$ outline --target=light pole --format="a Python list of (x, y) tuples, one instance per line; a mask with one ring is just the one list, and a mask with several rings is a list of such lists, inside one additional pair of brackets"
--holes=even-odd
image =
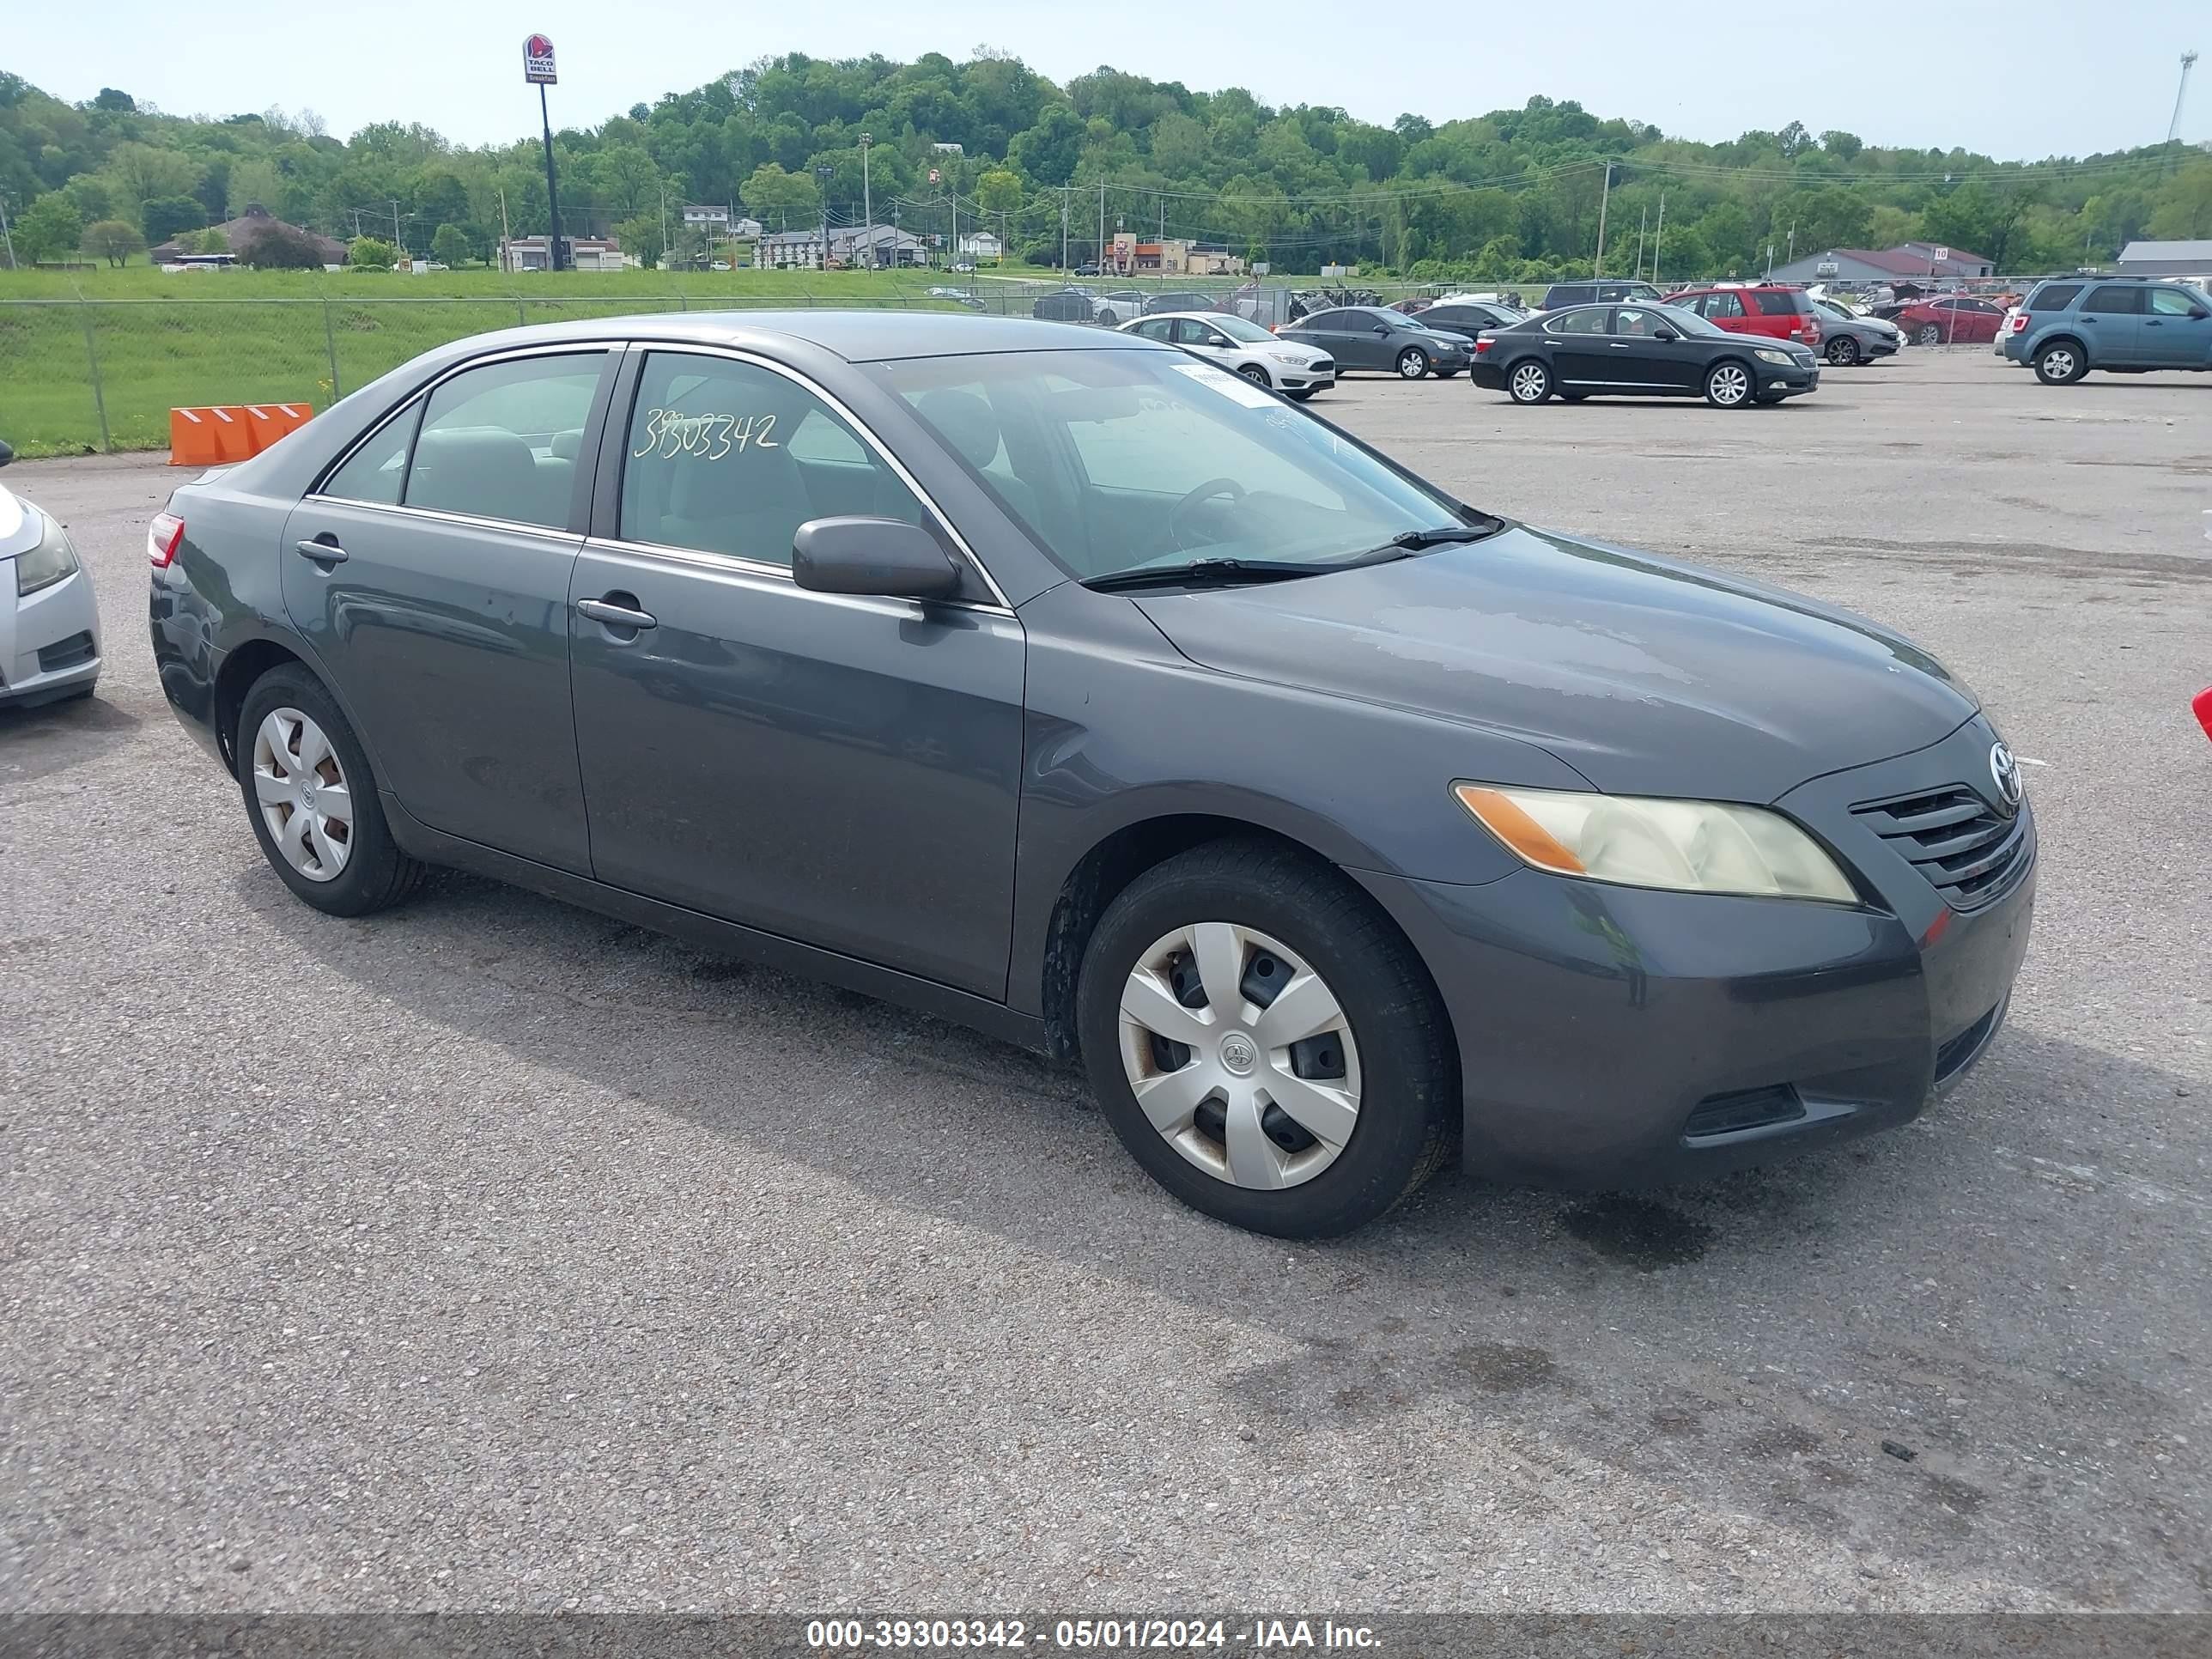
[(876, 252), (873, 241), (872, 195), (869, 171), (869, 154), (872, 145), (872, 137), (865, 131), (858, 137), (863, 162), (864, 188), (864, 234), (868, 264), (872, 270), (876, 263)]
[(814, 168), (820, 200), (821, 242), (817, 268), (826, 272), (829, 267), (830, 246), (827, 191), (834, 170), (827, 165), (818, 165)]

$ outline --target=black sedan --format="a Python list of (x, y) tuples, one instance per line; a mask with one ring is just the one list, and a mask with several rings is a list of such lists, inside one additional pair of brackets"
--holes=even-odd
[(1540, 404), (1556, 394), (1571, 403), (1594, 395), (1703, 397), (1715, 406), (1731, 408), (1775, 403), (1818, 388), (1820, 363), (1810, 349), (1790, 341), (1725, 331), (1692, 312), (1662, 305), (1596, 305), (1572, 307), (1478, 336), (1471, 379), (1476, 386), (1504, 391), (1516, 404)]
[(1471, 365), (1472, 344), (1465, 337), (1426, 326), (1422, 318), (1408, 316), (1383, 307), (1351, 306), (1318, 311), (1277, 330), (1278, 336), (1328, 352), (1341, 372), (1352, 369), (1388, 370), (1407, 380), (1418, 380), (1433, 374), (1446, 378)]
[[(1107, 1120), (1154, 1178), (1209, 1214), (1278, 1235), (1338, 1233), (1386, 1211), (1459, 1146), (1484, 1176), (1603, 1186), (1714, 1172), (1911, 1119), (1994, 1039), (2028, 939), (2037, 846), (2019, 769), (1965, 685), (1899, 635), (1812, 599), (1492, 516), (1222, 366), (1139, 337), (1028, 320), (837, 310), (584, 319), (453, 342), (374, 381), (255, 459), (178, 487), (149, 537), (151, 637), (164, 693), (234, 784), (238, 815), (283, 885), (313, 912), (356, 918), (406, 901), (431, 865), (460, 867), (1082, 1060)], [(270, 976), (354, 935), (226, 877), (208, 902), (253, 906)]]

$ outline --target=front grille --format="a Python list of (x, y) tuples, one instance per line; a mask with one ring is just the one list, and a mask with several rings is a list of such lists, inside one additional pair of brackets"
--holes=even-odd
[(1321, 373), (1334, 372), (1335, 366), (1332, 359), (1322, 358), (1311, 362), (1309, 373)]
[(89, 631), (82, 631), (42, 648), (37, 653), (41, 673), (52, 672), (76, 665), (91, 659), (94, 654), (93, 637)]
[(2023, 862), (2027, 846), (2027, 820), (2024, 812), (2002, 817), (1973, 791), (1960, 784), (1935, 791), (1857, 805), (1851, 811), (1916, 866), (1952, 905), (1967, 910), (1995, 900), (2007, 890)]

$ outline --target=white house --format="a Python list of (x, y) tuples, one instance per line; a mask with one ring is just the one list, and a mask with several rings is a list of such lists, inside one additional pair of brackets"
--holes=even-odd
[(959, 253), (971, 259), (996, 261), (1001, 258), (1002, 245), (997, 234), (987, 230), (972, 233), (963, 233), (959, 239)]

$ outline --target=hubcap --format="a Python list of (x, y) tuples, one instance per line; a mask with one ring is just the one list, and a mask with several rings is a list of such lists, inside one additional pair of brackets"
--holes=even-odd
[(1717, 401), (1725, 404), (1734, 404), (1741, 401), (1748, 392), (1748, 381), (1744, 371), (1733, 366), (1724, 366), (1713, 373), (1712, 384), (1713, 394)]
[(343, 871), (353, 838), (354, 819), (348, 782), (333, 745), (314, 720), (289, 707), (273, 710), (257, 729), (251, 763), (257, 804), (270, 838), (291, 867), (313, 881), (331, 881)]
[(1164, 935), (1142, 954), (1124, 985), (1120, 1018), (1121, 1054), (1129, 1085), (1148, 1121), (1184, 1158), (1216, 1178), (1241, 1188), (1277, 1190), (1309, 1182), (1336, 1160), (1356, 1127), (1362, 1089), (1358, 1049), (1338, 999), (1315, 970), (1272, 938), (1235, 923), (1201, 922)]
[(2046, 357), (2047, 372), (2054, 378), (2064, 378), (2071, 375), (2075, 364), (2070, 353), (2063, 351), (2054, 351)]
[(1400, 361), (1400, 371), (1405, 378), (1419, 378), (1425, 370), (1425, 362), (1417, 351), (1409, 350), (1402, 356)]
[(1514, 394), (1522, 401), (1533, 401), (1541, 393), (1545, 381), (1543, 372), (1534, 365), (1522, 368), (1514, 377)]

